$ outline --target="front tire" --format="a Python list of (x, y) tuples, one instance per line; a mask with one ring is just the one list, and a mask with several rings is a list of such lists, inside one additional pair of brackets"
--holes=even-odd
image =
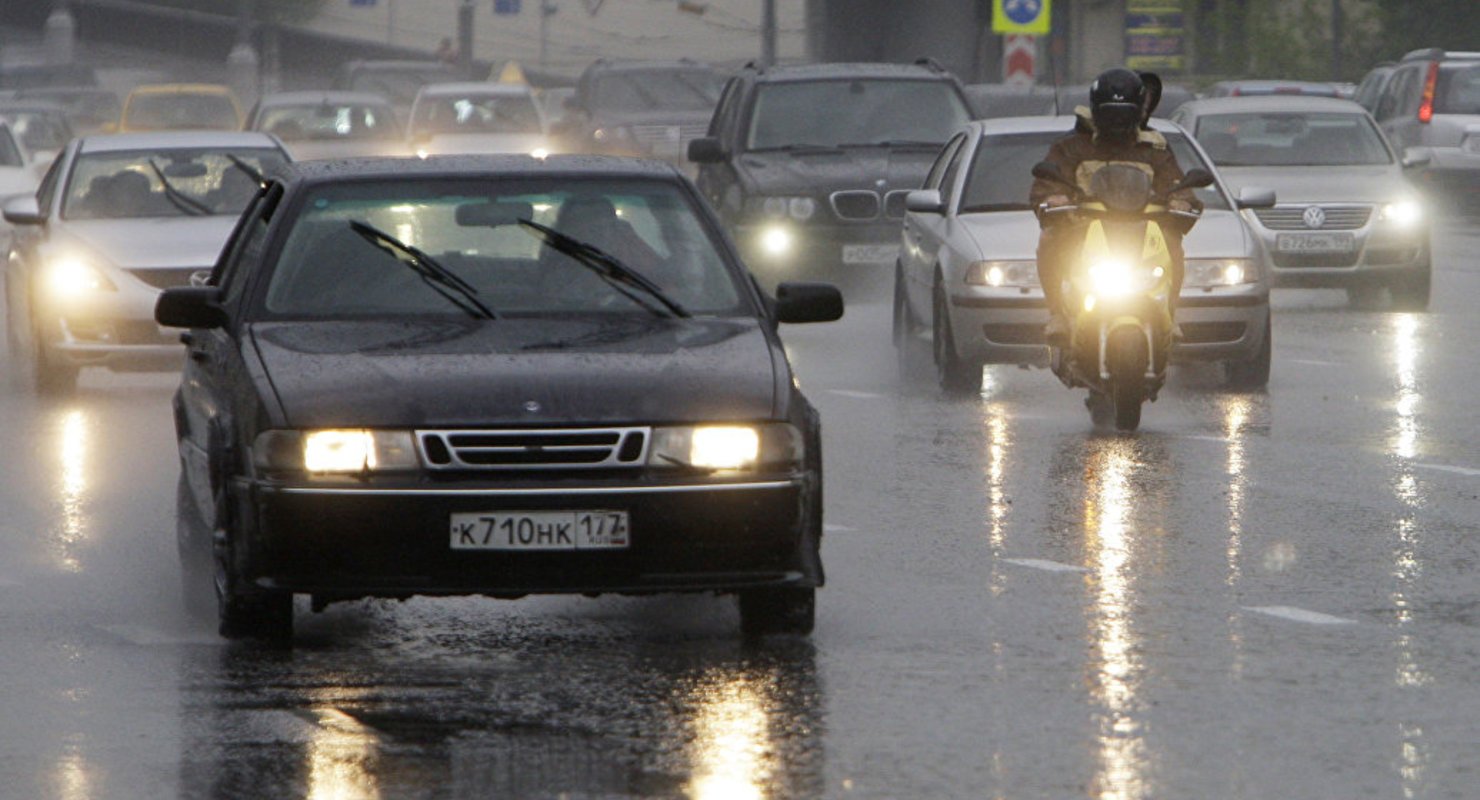
[(789, 635), (806, 636), (812, 632), (815, 622), (815, 588), (784, 587), (741, 590), (738, 597), (742, 633), (747, 637), (774, 635)]
[(243, 586), (244, 582), (234, 569), (231, 549), (234, 536), (235, 515), (227, 486), (229, 479), (223, 478), (216, 496), (217, 520), (213, 540), (222, 543), (214, 548), (214, 580), (220, 636), (229, 639), (259, 639), (274, 642), (289, 642), (293, 634), (293, 597), (291, 593), (262, 591)]
[(1242, 361), (1230, 361), (1225, 364), (1225, 386), (1235, 391), (1258, 391), (1266, 388), (1270, 376), (1272, 356), (1272, 327), (1270, 321), (1266, 320), (1263, 333), (1263, 341), (1258, 352), (1253, 358)]
[(1146, 398), (1145, 377), (1149, 362), (1149, 355), (1147, 342), (1140, 329), (1122, 328), (1110, 337), (1108, 358), (1111, 383), (1110, 397), (1114, 408), (1115, 427), (1122, 432), (1134, 431), (1139, 427), (1142, 406)]
[(943, 290), (937, 287), (933, 305), (933, 347), (939, 385), (946, 394), (953, 396), (968, 396), (980, 393), (983, 379), (983, 364), (973, 359), (964, 359), (959, 356), (954, 341)]
[(1426, 264), (1414, 274), (1403, 278), (1388, 287), (1392, 299), (1393, 309), (1397, 311), (1419, 313), (1426, 312), (1430, 303), (1432, 278), (1432, 265)]

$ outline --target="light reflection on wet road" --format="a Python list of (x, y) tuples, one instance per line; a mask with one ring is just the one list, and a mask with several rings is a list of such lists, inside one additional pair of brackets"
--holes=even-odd
[(47, 404), (10, 390), (0, 401), (0, 617), (0, 673), (7, 709), (0, 719), (0, 797), (304, 797), (308, 798), (621, 797), (761, 798), (818, 797), (1459, 797), (1472, 792), (1480, 693), (1475, 687), (1480, 600), (1480, 433), (1474, 428), (1472, 343), (1480, 332), (1466, 301), (1480, 290), (1480, 272), (1450, 256), (1430, 315), (1349, 311), (1329, 292), (1279, 295), (1274, 379), (1267, 396), (1222, 393), (1211, 370), (1183, 369), (1132, 437), (1093, 432), (1079, 400), (1042, 372), (991, 368), (981, 397), (959, 402), (896, 380), (884, 305), (853, 306), (842, 323), (786, 331), (805, 388), (823, 410), (828, 476), (827, 588), (820, 593), (818, 630), (811, 641), (739, 642), (731, 603), (708, 597), (368, 602), (303, 615), (294, 650), (225, 644), (179, 608), (172, 521), (175, 472), (166, 376), (85, 376), (78, 398)]

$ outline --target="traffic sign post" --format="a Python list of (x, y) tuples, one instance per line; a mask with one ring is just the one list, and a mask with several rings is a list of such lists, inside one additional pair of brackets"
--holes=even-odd
[(993, 0), (992, 29), (994, 33), (1006, 35), (1047, 35), (1050, 31), (1050, 10), (1051, 0)]

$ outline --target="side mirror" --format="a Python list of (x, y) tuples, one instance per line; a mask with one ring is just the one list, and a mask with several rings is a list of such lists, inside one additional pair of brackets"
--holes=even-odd
[(687, 156), (689, 161), (700, 164), (719, 163), (725, 161), (726, 155), (720, 142), (717, 138), (707, 137), (701, 137), (690, 141), (687, 148)]
[(1215, 180), (1214, 176), (1206, 170), (1199, 168), (1194, 168), (1185, 174), (1183, 178), (1177, 185), (1173, 191), (1191, 188), (1205, 188), (1214, 184)]
[(219, 289), (213, 286), (187, 286), (167, 289), (159, 295), (155, 307), (154, 316), (157, 323), (163, 326), (192, 329), (219, 328), (225, 326), (227, 320), (225, 312), (218, 303)]
[(1275, 206), (1277, 198), (1274, 190), (1266, 188), (1249, 186), (1240, 189), (1237, 196), (1237, 206), (1241, 209), (1261, 209)]
[(844, 306), (841, 293), (833, 284), (821, 283), (790, 282), (778, 284), (776, 292), (776, 310), (778, 321), (785, 323), (803, 323), (835, 321), (843, 316)]
[(1434, 158), (1432, 152), (1429, 148), (1423, 147), (1409, 147), (1404, 150), (1401, 162), (1401, 166), (1406, 169), (1429, 166)]
[(918, 213), (941, 214), (946, 210), (941, 194), (938, 190), (914, 190), (905, 195), (906, 211)]
[(14, 225), (40, 225), (46, 223), (46, 216), (40, 209), (36, 198), (30, 195), (11, 198), (0, 210), (0, 215), (3, 215), (4, 220)]

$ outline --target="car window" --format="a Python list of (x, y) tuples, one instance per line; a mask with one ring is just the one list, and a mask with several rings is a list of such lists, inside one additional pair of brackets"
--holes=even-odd
[(181, 94), (169, 93), (153, 94), (147, 93), (134, 96), (126, 106), (124, 127), (135, 130), (164, 130), (197, 129), (235, 130), (241, 126), (235, 106), (227, 96), (216, 94)]
[(1278, 112), (1206, 115), (1198, 118), (1196, 136), (1215, 163), (1221, 166), (1344, 166), (1389, 164), (1392, 159), (1377, 130), (1364, 113), (1324, 113)]
[(394, 113), (387, 107), (336, 103), (323, 103), (303, 106), (275, 106), (262, 109), (255, 123), (254, 129), (274, 134), (284, 141), (393, 140), (401, 138), (394, 120)]
[(1480, 115), (1480, 64), (1458, 69), (1441, 69), (1436, 90), (1434, 109), (1435, 113)]
[(758, 87), (746, 139), (746, 150), (761, 150), (811, 145), (865, 145), (891, 141), (943, 143), (970, 118), (970, 114), (954, 84), (939, 80), (853, 79), (770, 83)]
[(960, 170), (966, 148), (960, 147), (951, 154), (951, 158), (941, 176), (939, 188), (943, 202), (948, 209), (953, 205), (956, 193), (957, 176)]
[(685, 69), (681, 70), (659, 70), (623, 71), (598, 76), (592, 84), (589, 102), (594, 110), (636, 111), (683, 110), (700, 111), (714, 108), (719, 98), (724, 82), (723, 76), (709, 70)]
[(926, 177), (923, 187), (927, 189), (939, 189), (942, 177), (946, 168), (952, 161), (956, 152), (964, 141), (964, 134), (958, 134), (941, 151)]
[[(1031, 173), (1033, 166), (1044, 159), (1053, 143), (1065, 135), (1060, 132), (1039, 132), (1035, 133), (988, 135), (978, 145), (964, 186), (958, 214), (1030, 210), (1029, 197), (1034, 178)], [(1196, 168), (1209, 169), (1184, 135), (1173, 133), (1165, 134), (1171, 152), (1184, 172)], [(1229, 209), (1226, 200), (1215, 187), (1195, 190), (1197, 195), (1207, 209)]]
[(13, 132), (8, 128), (0, 129), (0, 166), (10, 166), (15, 167), (24, 166), (24, 159), (16, 143)]
[(36, 195), (39, 208), (45, 213), (50, 214), (53, 200), (65, 158), (59, 157), (52, 162), (39, 184)]
[[(258, 183), (232, 161), (226, 151), (190, 149), (169, 151), (136, 151), (91, 153), (78, 156), (69, 179), (61, 215), (67, 219), (109, 219), (239, 214), (257, 191)], [(279, 151), (261, 148), (234, 150), (230, 153), (260, 172), (285, 160)]]
[(1386, 121), (1401, 115), (1408, 95), (1416, 94), (1418, 69), (1414, 67), (1408, 67), (1397, 71), (1389, 82), (1378, 107), (1377, 118)]
[(234, 232), (228, 257), (221, 259), (222, 274), (212, 276), (213, 283), (222, 289), (223, 305), (233, 308), (240, 299), (246, 286), (249, 267), (259, 261), (265, 249), (271, 218), (268, 212), (282, 192), (281, 187), (274, 185), (268, 190), (272, 197), (265, 194), (258, 197), (241, 219), (238, 230)]
[(463, 313), (404, 264), (354, 231), (351, 222), (363, 223), (427, 253), (477, 289), (479, 299), (500, 314), (646, 313), (641, 292), (618, 290), (574, 258), (545, 245), (518, 220), (530, 220), (602, 249), (651, 281), (691, 313), (713, 315), (747, 314), (748, 304), (721, 248), (685, 193), (667, 181), (550, 179), (448, 180), (361, 182), (318, 188), (303, 201), (272, 272), (263, 304), (269, 315), (294, 318), (363, 317)]
[(1380, 92), (1386, 79), (1391, 74), (1391, 70), (1385, 69), (1379, 69), (1373, 71), (1366, 76), (1356, 91), (1353, 100), (1365, 108), (1371, 113), (1376, 113), (1376, 108), (1381, 96)]
[(17, 138), (32, 152), (41, 151), (59, 150), (72, 138), (65, 119), (55, 115), (40, 111), (0, 110), (0, 118), (10, 123)]
[(542, 133), (543, 121), (531, 94), (508, 94), (503, 95), (473, 95), (458, 97), (434, 97), (424, 96), (416, 103), (411, 126), (412, 135), (433, 134), (492, 133)]

